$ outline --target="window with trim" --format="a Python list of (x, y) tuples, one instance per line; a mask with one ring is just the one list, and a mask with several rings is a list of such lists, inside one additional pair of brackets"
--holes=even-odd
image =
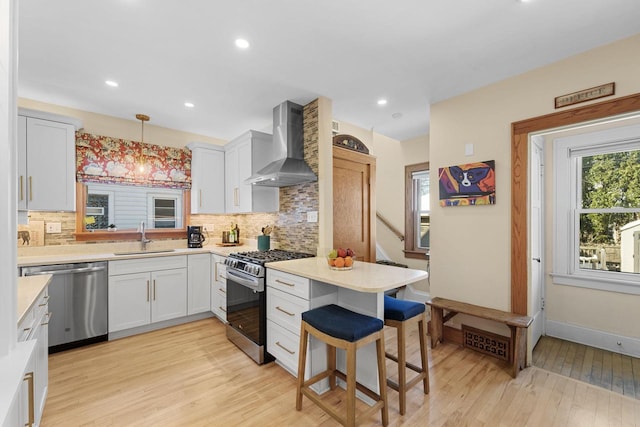
[(640, 126), (636, 125), (556, 139), (554, 145), (555, 212), (554, 227), (554, 270), (553, 275), (555, 283), (635, 294), (640, 294)]
[(430, 245), (429, 241), (430, 221), (430, 204), (429, 197), (430, 193), (429, 182), (429, 162), (419, 164), (407, 165), (405, 170), (405, 257), (410, 258), (424, 259), (429, 250)]

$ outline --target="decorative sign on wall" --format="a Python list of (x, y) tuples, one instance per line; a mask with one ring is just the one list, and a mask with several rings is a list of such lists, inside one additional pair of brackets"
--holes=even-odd
[(495, 204), (495, 160), (479, 162), (439, 168), (439, 192), (440, 206), (459, 206)]
[(583, 90), (560, 96), (555, 98), (555, 108), (560, 108), (566, 106), (588, 101), (616, 94), (615, 93), (615, 82), (604, 84), (599, 86)]
[(353, 136), (345, 134), (340, 134), (333, 137), (333, 145), (339, 147), (359, 152), (365, 154), (369, 154), (369, 150), (363, 142)]
[(78, 132), (76, 136), (76, 165), (77, 181), (82, 182), (101, 182), (143, 185), (143, 186), (191, 189), (191, 150), (184, 148), (168, 147)]

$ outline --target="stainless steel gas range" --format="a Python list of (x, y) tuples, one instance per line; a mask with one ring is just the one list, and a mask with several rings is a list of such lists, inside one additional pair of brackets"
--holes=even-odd
[(274, 359), (266, 350), (266, 291), (265, 287), (267, 270), (264, 263), (270, 262), (312, 257), (312, 254), (273, 249), (275, 250), (234, 253), (229, 255), (225, 262), (227, 266), (227, 322), (226, 332), (227, 338), (260, 365)]

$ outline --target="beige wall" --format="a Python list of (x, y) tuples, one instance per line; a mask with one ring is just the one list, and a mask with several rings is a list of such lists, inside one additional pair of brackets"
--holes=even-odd
[[(340, 121), (340, 133), (352, 135), (359, 139), (369, 148), (370, 154), (376, 158), (376, 200), (378, 212), (404, 234), (405, 209), (404, 190), (404, 166), (428, 161), (429, 140), (427, 135), (401, 142), (345, 122)], [(389, 256), (392, 261), (407, 264), (411, 268), (423, 270), (427, 268), (427, 260), (418, 260), (404, 257), (404, 242), (399, 240), (385, 225), (378, 220), (376, 226), (376, 236), (377, 242)], [(416, 287), (428, 292), (428, 285), (426, 281), (417, 284)]]
[[(554, 97), (609, 82), (616, 82), (616, 97), (640, 92), (640, 34), (436, 104), (431, 107), (430, 162), (431, 170), (455, 164), (496, 159), (496, 205), (488, 206), (443, 208), (435, 206), (438, 200), (437, 190), (432, 193), (431, 276), (431, 295), (450, 298), (494, 308), (508, 310), (510, 306), (510, 202), (510, 127), (513, 122), (554, 112), (553, 103)], [(640, 298), (554, 285), (552, 292), (548, 292), (555, 300), (548, 302), (548, 319), (631, 336), (640, 336), (639, 328), (630, 329), (640, 322), (640, 311), (630, 308), (640, 303)], [(465, 156), (464, 147), (469, 143), (474, 144), (474, 156)], [(437, 188), (437, 174), (432, 174), (432, 188)], [(548, 267), (552, 260), (546, 258)]]
[[(112, 137), (136, 141), (141, 141), (141, 122), (134, 117), (130, 120), (69, 108), (28, 99), (20, 98), (18, 102), (19, 107), (48, 112), (76, 118), (82, 120), (85, 132)], [(221, 139), (160, 127), (153, 125), (153, 116), (150, 121), (146, 122), (144, 126), (144, 143), (175, 147), (183, 147), (190, 142), (194, 141), (222, 145), (228, 142)]]

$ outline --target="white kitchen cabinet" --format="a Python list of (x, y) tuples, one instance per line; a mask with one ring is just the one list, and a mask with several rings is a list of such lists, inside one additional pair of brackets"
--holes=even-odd
[(28, 420), (33, 420), (34, 425), (39, 425), (44, 409), (48, 388), (48, 320), (51, 315), (48, 310), (48, 290), (46, 286), (37, 298), (31, 309), (27, 312), (18, 326), (18, 342), (35, 341), (35, 346), (25, 372), (25, 379), (22, 385), (19, 409), (21, 425), (28, 425)]
[(110, 333), (171, 319), (187, 316), (187, 291), (188, 287), (187, 256), (171, 256), (142, 259), (133, 259), (109, 262), (109, 329)]
[[(269, 269), (267, 275), (267, 351), (276, 358), (277, 363), (279, 364), (293, 375), (297, 376), (299, 354), (301, 313), (310, 309), (310, 283), (309, 279), (279, 271)], [(306, 371), (306, 376), (308, 379), (311, 368), (311, 364), (307, 362)]]
[(71, 124), (23, 116), (18, 116), (18, 177), (17, 182), (18, 210), (75, 211), (75, 127)]
[(273, 161), (273, 141), (271, 135), (261, 132), (251, 130), (225, 145), (225, 208), (227, 213), (274, 212), (279, 210), (279, 188), (258, 186), (244, 183), (246, 179)]
[(204, 143), (191, 143), (186, 146), (192, 151), (191, 175), (192, 179), (191, 200), (191, 214), (213, 214), (225, 212), (225, 152), (223, 147)]
[(201, 254), (188, 255), (188, 305), (187, 312), (189, 315), (203, 312), (211, 311), (212, 256), (209, 253)]
[(212, 282), (211, 299), (211, 310), (220, 320), (226, 323), (226, 311), (227, 307), (226, 294), (226, 270), (225, 257), (216, 255), (212, 255), (214, 279)]

